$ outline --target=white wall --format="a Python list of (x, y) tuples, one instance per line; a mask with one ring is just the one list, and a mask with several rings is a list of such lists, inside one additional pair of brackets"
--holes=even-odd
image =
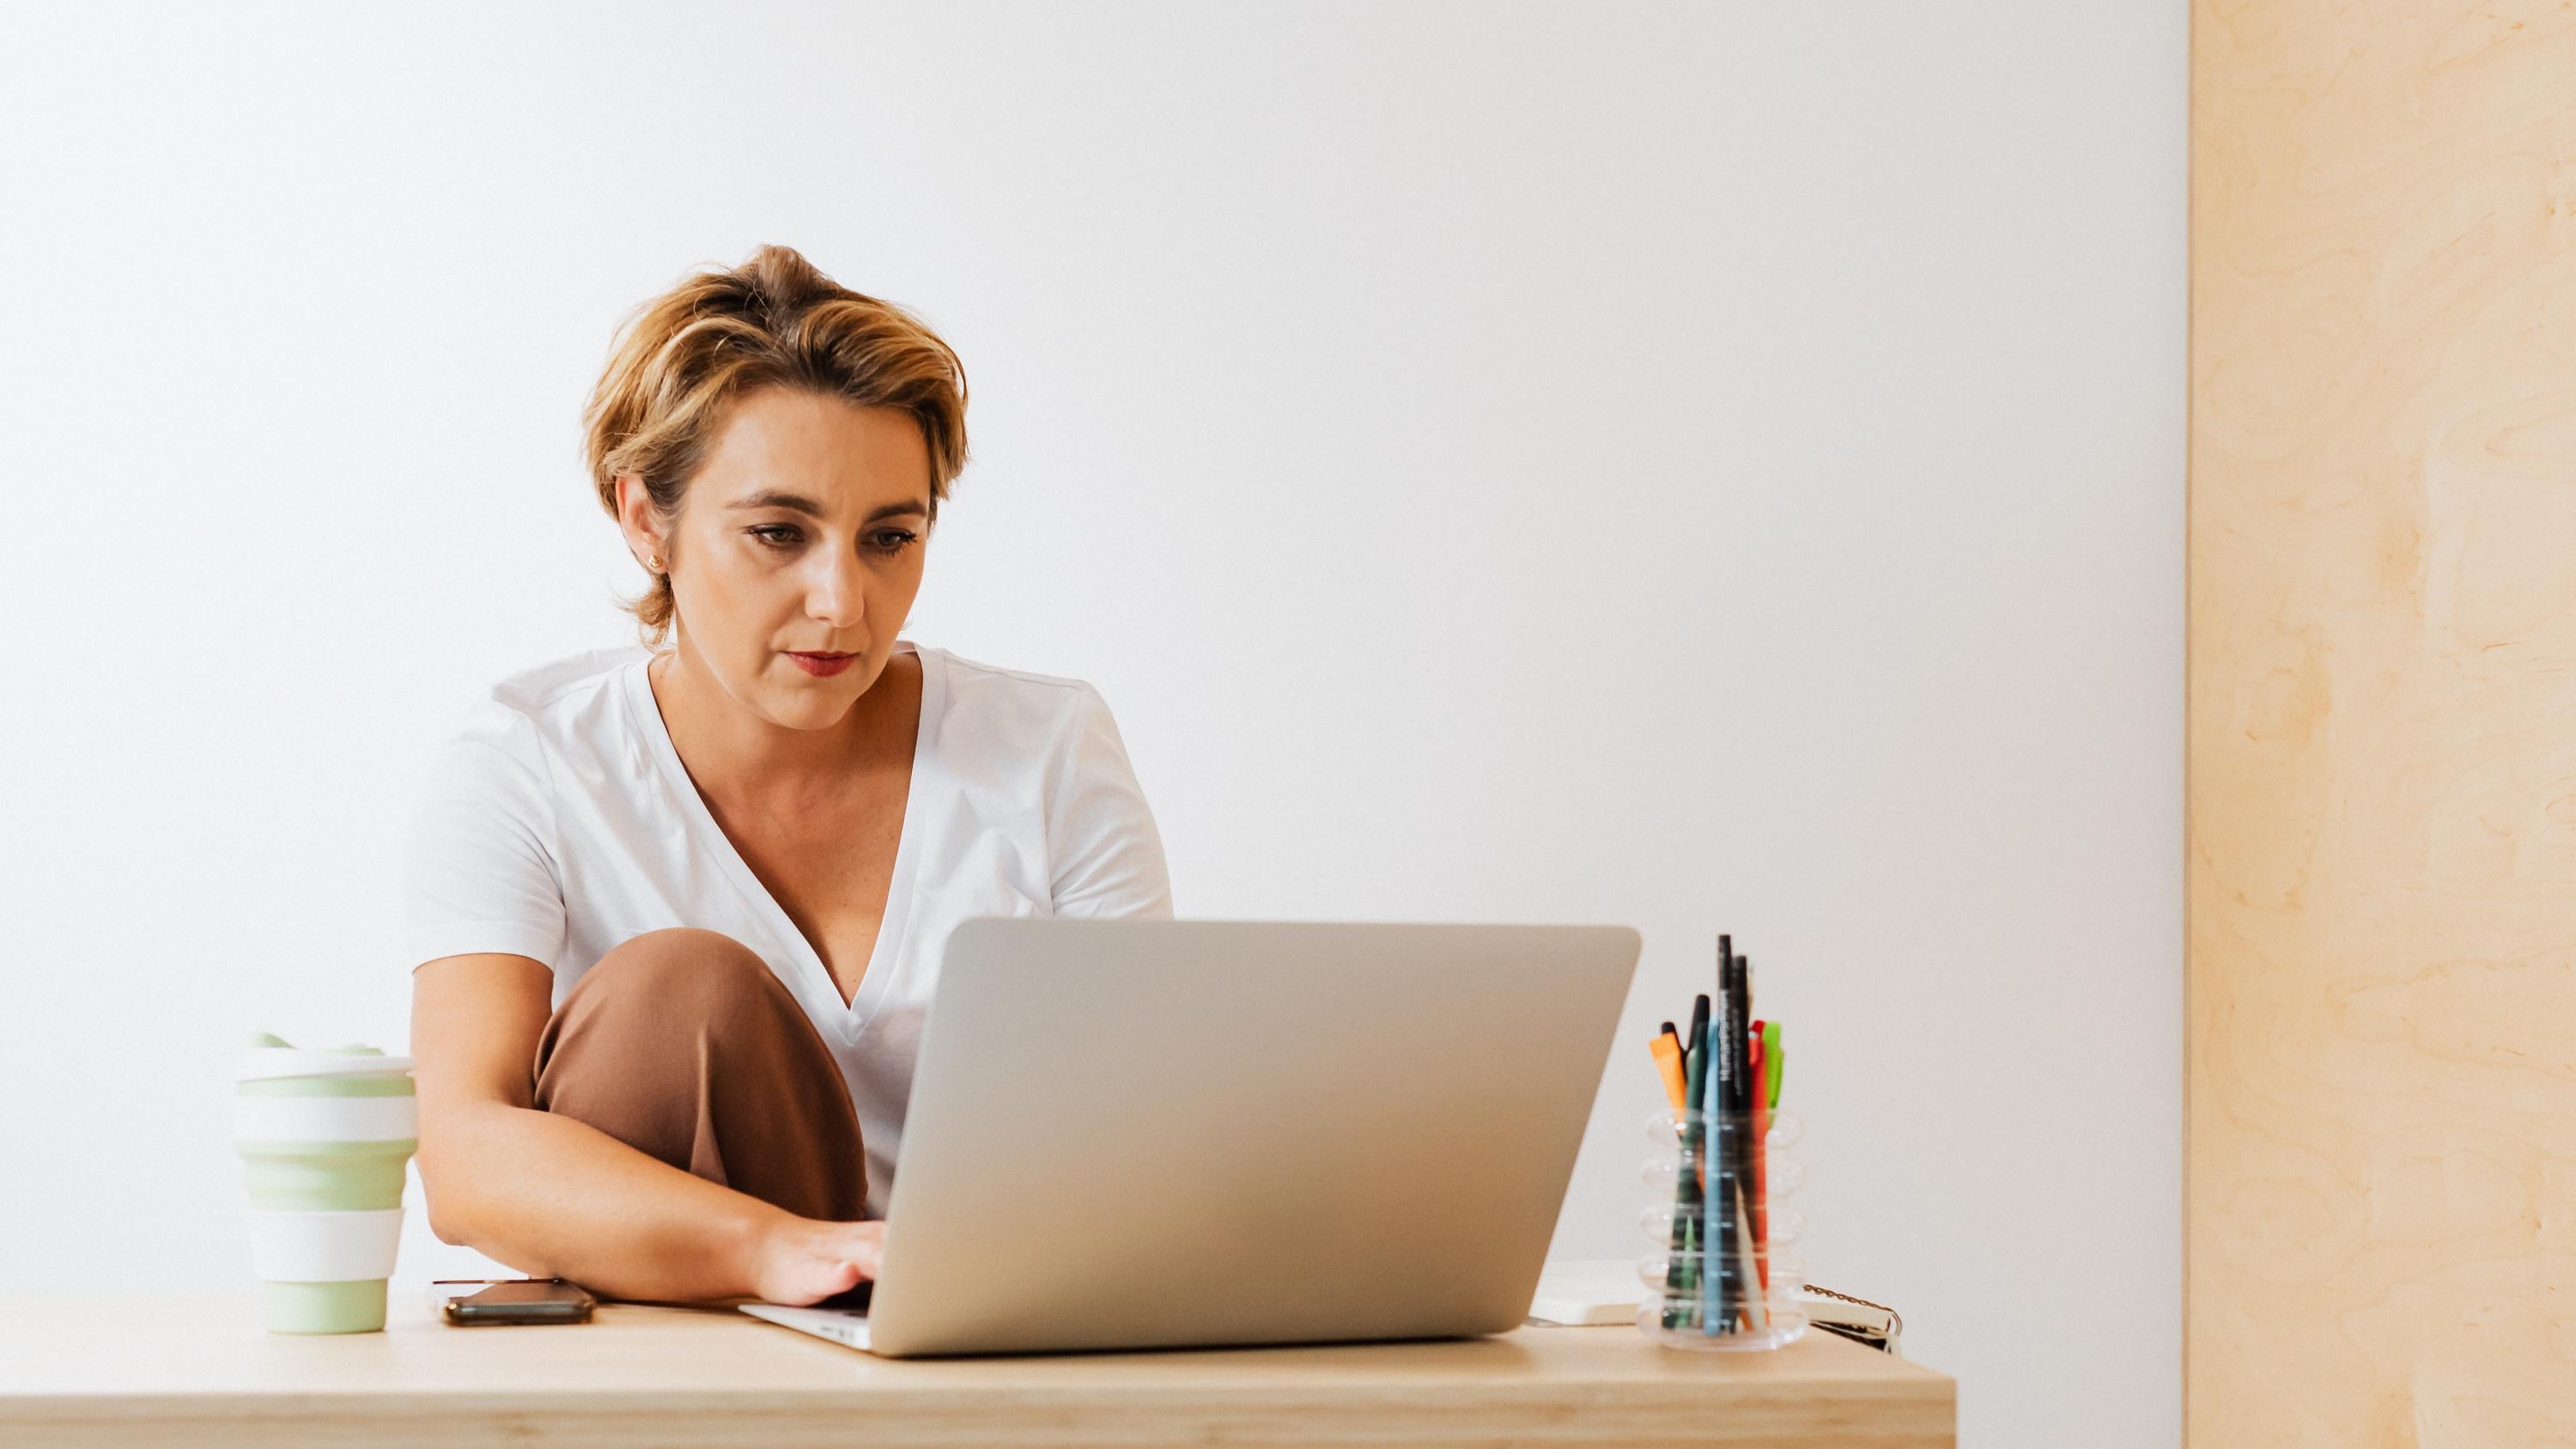
[[(911, 633), (974, 658), (1094, 679), (1117, 709), (1192, 916), (1625, 921), (1647, 939), (1636, 997), (1557, 1236), (1560, 1256), (1636, 1253), (1648, 1033), (1709, 981), (1714, 933), (1733, 930), (1793, 1041), (1789, 1095), (1808, 1112), (1815, 1276), (1905, 1309), (1914, 1356), (1959, 1376), (1968, 1444), (2170, 1444), (2177, 1431), (2185, 17), (2179, 5), (1980, 5), (511, 7), (118, 14), (15, 10), (0, 69), (6, 525), (0, 551), (5, 1124), (0, 1220), (13, 1285), (231, 1288), (249, 1277), (224, 1078), (245, 1032), (404, 1044), (410, 983), (396, 944), (397, 824), (420, 755), (491, 677), (626, 632), (608, 597), (635, 580), (578, 467), (577, 411), (621, 315), (691, 266), (789, 242), (848, 284), (916, 306), (967, 359), (974, 461), (944, 519)], [(415, 1232), (402, 1282), (449, 1268)]]

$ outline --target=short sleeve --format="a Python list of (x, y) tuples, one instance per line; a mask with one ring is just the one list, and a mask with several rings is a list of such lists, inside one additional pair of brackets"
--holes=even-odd
[(1083, 683), (1063, 740), (1051, 789), (1047, 825), (1053, 910), (1061, 916), (1139, 916), (1169, 918), (1174, 914), (1166, 861), (1158, 830), (1107, 704), (1096, 689)]
[(405, 943), (412, 965), (459, 954), (502, 953), (531, 957), (553, 969), (565, 938), (566, 924), (546, 763), (533, 725), (518, 712), (491, 704), (478, 712), (432, 756), (414, 801), (404, 848)]

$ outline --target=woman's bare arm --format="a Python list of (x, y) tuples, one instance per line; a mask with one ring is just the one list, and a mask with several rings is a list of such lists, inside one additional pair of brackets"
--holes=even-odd
[(777, 1302), (812, 1302), (874, 1274), (882, 1224), (816, 1222), (666, 1164), (583, 1122), (532, 1107), (535, 1049), (550, 1012), (551, 973), (540, 961), (510, 954), (473, 954), (435, 959), (416, 968), (411, 1042), (420, 1117), (418, 1164), (433, 1232), (444, 1242), (463, 1244), (532, 1276), (561, 1276), (620, 1299), (676, 1303), (751, 1295)]

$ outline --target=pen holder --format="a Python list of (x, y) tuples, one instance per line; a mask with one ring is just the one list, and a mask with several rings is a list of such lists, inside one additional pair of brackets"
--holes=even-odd
[(1781, 1348), (1807, 1332), (1803, 1262), (1792, 1249), (1804, 1226), (1803, 1216), (1786, 1202), (1803, 1183), (1803, 1170), (1791, 1153), (1804, 1128), (1796, 1113), (1780, 1110), (1708, 1113), (1662, 1109), (1653, 1114), (1648, 1133), (1660, 1150), (1647, 1163), (1645, 1179), (1656, 1195), (1639, 1222), (1657, 1248), (1639, 1263), (1641, 1278), (1649, 1290), (1636, 1321), (1641, 1332), (1665, 1347), (1699, 1350), (1759, 1350)]

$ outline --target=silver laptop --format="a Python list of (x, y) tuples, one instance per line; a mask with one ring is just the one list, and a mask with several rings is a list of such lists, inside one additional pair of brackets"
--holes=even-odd
[(864, 1309), (743, 1304), (743, 1312), (883, 1355), (899, 1356), (1471, 1336), (1512, 1329), (1527, 1313), (1641, 947), (1629, 927), (979, 918), (954, 929), (924, 1033), (887, 1218), (884, 1259)]

